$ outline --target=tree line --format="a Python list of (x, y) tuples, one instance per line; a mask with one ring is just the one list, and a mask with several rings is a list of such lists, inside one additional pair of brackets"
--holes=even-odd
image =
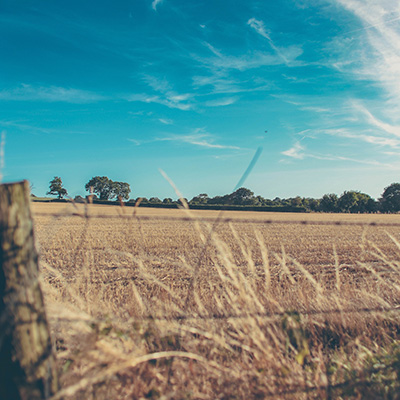
[[(131, 190), (129, 184), (125, 182), (113, 181), (107, 177), (103, 176), (97, 176), (90, 179), (88, 183), (85, 186), (85, 190), (89, 192), (90, 195), (101, 200), (109, 200), (114, 198), (118, 198), (122, 200), (128, 200)], [(49, 188), (48, 195), (56, 195), (60, 199), (68, 195), (67, 191), (64, 187), (61, 178), (56, 176), (49, 183)]]
[(357, 191), (346, 191), (340, 196), (333, 193), (324, 195), (320, 198), (301, 197), (283, 198), (266, 199), (261, 196), (257, 196), (250, 190), (246, 188), (241, 188), (230, 194), (211, 198), (206, 194), (200, 194), (189, 201), (189, 204), (226, 205), (258, 206), (263, 207), (299, 207), (308, 211), (319, 212), (342, 213), (355, 213), (396, 212), (400, 212), (400, 183), (393, 183), (384, 189), (384, 191), (378, 200), (373, 199), (370, 195)]
[[(378, 212), (391, 213), (400, 211), (400, 183), (393, 183), (385, 188), (380, 198), (376, 200), (367, 194), (355, 190), (346, 191), (340, 196), (334, 193), (326, 194), (321, 198), (299, 197), (266, 199), (259, 195), (255, 195), (251, 190), (243, 187), (238, 189), (232, 193), (221, 196), (210, 197), (205, 193), (200, 194), (187, 201), (189, 205), (210, 207), (215, 206), (242, 206), (280, 208), (297, 208), (305, 211), (339, 213), (373, 213)], [(95, 176), (85, 186), (86, 191), (96, 199), (106, 201), (114, 199), (125, 200), (136, 203), (139, 199), (128, 199), (131, 191), (129, 184), (125, 182), (113, 181), (107, 177)], [(59, 176), (50, 181), (48, 194), (55, 195), (60, 199), (68, 195)], [(150, 198), (139, 198), (142, 205), (150, 204), (155, 205), (170, 205), (180, 202), (167, 197), (162, 200), (157, 197)]]

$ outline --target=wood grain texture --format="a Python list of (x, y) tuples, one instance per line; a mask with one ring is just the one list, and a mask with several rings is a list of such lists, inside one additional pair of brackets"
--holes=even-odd
[(47, 324), (43, 298), (38, 279), (38, 256), (34, 245), (33, 224), (31, 216), (29, 194), (29, 185), (27, 181), (0, 185), (0, 361), (0, 398), (9, 399), (27, 399), (32, 400), (48, 398), (57, 391), (57, 380), (50, 336)]

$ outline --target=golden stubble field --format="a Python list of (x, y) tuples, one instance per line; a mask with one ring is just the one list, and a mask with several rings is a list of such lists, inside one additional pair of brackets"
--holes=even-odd
[[(398, 398), (398, 369), (395, 356), (399, 358), (400, 227), (299, 224), (295, 221), (324, 223), (329, 221), (391, 223), (400, 223), (400, 215), (291, 214), (285, 213), (224, 212), (222, 217), (231, 220), (215, 225), (219, 211), (193, 211), (105, 206), (32, 203), (44, 295), (59, 366), (62, 389), (57, 398), (80, 399), (162, 399), (341, 398)], [(91, 216), (83, 219), (70, 213)]]

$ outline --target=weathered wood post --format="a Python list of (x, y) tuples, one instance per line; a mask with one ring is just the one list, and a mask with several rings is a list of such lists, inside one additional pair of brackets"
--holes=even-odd
[(30, 209), (29, 186), (27, 181), (0, 185), (0, 399), (40, 400), (48, 398), (57, 391), (57, 380), (53, 352), (45, 312), (42, 294), (38, 279), (38, 256), (34, 247), (33, 226)]

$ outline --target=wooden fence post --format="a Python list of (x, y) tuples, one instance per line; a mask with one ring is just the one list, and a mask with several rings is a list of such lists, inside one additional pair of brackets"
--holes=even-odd
[(38, 256), (34, 246), (33, 225), (30, 209), (29, 186), (27, 181), (0, 185), (0, 399), (40, 400), (48, 398), (57, 391), (57, 380), (54, 357), (45, 312), (42, 294), (38, 279)]

